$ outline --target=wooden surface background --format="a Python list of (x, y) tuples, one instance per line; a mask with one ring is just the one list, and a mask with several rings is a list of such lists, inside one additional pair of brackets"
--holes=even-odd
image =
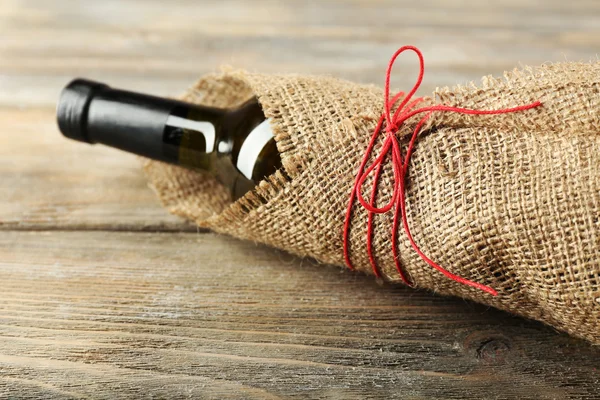
[[(423, 94), (438, 86), (461, 83), (522, 64), (537, 64), (550, 61), (596, 59), (600, 41), (600, 3), (596, 1), (529, 0), (475, 1), (424, 0), (416, 2), (384, 0), (318, 1), (162, 0), (0, 0), (0, 398), (335, 398), (339, 399), (382, 398), (440, 399), (459, 398), (600, 398), (600, 349), (536, 323), (464, 301), (377, 283), (371, 278), (301, 260), (277, 251), (204, 232), (164, 212), (147, 186), (135, 157), (105, 148), (74, 143), (61, 138), (54, 124), (54, 107), (60, 88), (71, 78), (79, 75), (100, 79), (117, 86), (163, 95), (176, 95), (199, 76), (224, 64), (267, 72), (323, 73), (380, 85), (388, 58), (399, 45), (416, 44), (425, 52), (427, 70)], [(403, 63), (405, 70), (395, 74), (395, 86), (409, 88), (416, 72), (413, 64)]]

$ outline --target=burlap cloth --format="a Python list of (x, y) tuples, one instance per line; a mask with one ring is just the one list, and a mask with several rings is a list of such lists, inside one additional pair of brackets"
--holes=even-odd
[[(443, 294), (463, 297), (544, 322), (579, 337), (600, 344), (600, 63), (564, 63), (507, 72), (504, 79), (484, 78), (481, 85), (438, 89), (428, 101), (478, 109), (496, 109), (516, 106), (541, 100), (543, 107), (519, 113), (493, 116), (435, 115), (421, 135), (411, 162), (407, 191), (407, 210), (414, 237), (422, 250), (443, 267), (461, 276), (490, 286), (500, 292), (497, 297), (449, 280), (421, 260), (413, 251), (402, 231), (398, 233), (400, 261), (416, 286)], [(260, 183), (256, 190), (233, 204), (226, 190), (207, 175), (153, 161), (144, 161), (149, 182), (169, 211), (215, 231), (281, 248), (300, 256), (310, 256), (324, 263), (343, 265), (342, 235), (345, 210), (358, 166), (383, 107), (383, 91), (379, 87), (362, 85), (328, 77), (251, 74), (237, 71), (205, 76), (183, 96), (187, 101), (222, 107), (236, 106), (255, 94), (271, 120), (285, 170)], [(392, 213), (375, 216), (374, 251), (385, 279), (400, 281), (392, 258), (390, 236)], [(350, 238), (351, 253), (355, 268), (372, 273), (365, 249), (366, 212), (360, 205), (355, 207)], [(386, 169), (378, 196), (382, 205), (391, 195), (391, 168)], [(398, 135), (405, 136), (411, 132), (410, 122)]]

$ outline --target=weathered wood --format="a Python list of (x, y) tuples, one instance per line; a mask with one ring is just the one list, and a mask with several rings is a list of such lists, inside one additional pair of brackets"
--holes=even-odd
[(22, 230), (57, 229), (164, 230), (196, 230), (193, 226), (167, 213), (149, 188), (140, 168), (140, 163), (135, 156), (101, 146), (91, 146), (64, 139), (57, 130), (53, 110), (34, 110), (0, 109), (0, 229), (18, 229)]
[[(194, 227), (166, 213), (146, 185), (136, 157), (98, 146), (91, 147), (62, 139), (54, 124), (54, 107), (60, 89), (70, 78), (80, 75), (102, 80), (114, 85), (161, 95), (176, 95), (205, 72), (217, 70), (220, 64), (266, 72), (323, 73), (380, 85), (387, 59), (400, 44), (416, 44), (425, 52), (427, 74), (421, 93), (428, 94), (434, 87), (467, 82), (523, 64), (595, 58), (600, 44), (600, 1), (504, 0), (495, 3), (425, 0), (415, 3), (384, 0), (285, 1), (169, 1), (109, 0), (86, 2), (71, 0), (0, 0), (0, 398), (288, 398), (595, 398), (600, 388), (600, 350), (541, 325), (460, 300), (447, 299), (398, 287), (379, 286), (373, 279), (299, 260), (276, 251), (205, 233), (196, 235)], [(394, 76), (394, 85), (409, 89), (416, 75), (414, 63), (406, 59)]]
[[(180, 92), (203, 73), (216, 70), (223, 64), (265, 72), (292, 72), (330, 74), (358, 81), (382, 85), (385, 66), (392, 52), (402, 44), (417, 44), (425, 53), (427, 72), (422, 93), (430, 93), (434, 87), (466, 82), (488, 74), (499, 74), (520, 64), (538, 64), (550, 61), (595, 59), (600, 42), (600, 1), (590, 0), (565, 2), (560, 0), (501, 0), (491, 5), (486, 1), (452, 2), (445, 0), (424, 0), (416, 2), (353, 0), (322, 1), (218, 0), (201, 1), (185, 0), (170, 1), (104, 0), (89, 3), (72, 0), (42, 0), (3, 1), (0, 6), (0, 105), (54, 105), (60, 88), (74, 75), (84, 75), (118, 85), (162, 95), (172, 95)], [(394, 78), (394, 84), (407, 89), (415, 82), (416, 74), (414, 60), (408, 59)]]
[(310, 397), (361, 398), (378, 395), (382, 398), (561, 398), (595, 395), (599, 390), (600, 349), (552, 331), (544, 326), (460, 300), (452, 300), (397, 287), (380, 286), (370, 278), (332, 268), (305, 263), (277, 251), (210, 234), (67, 232), (0, 232), (0, 395), (25, 390), (29, 397), (91, 397), (112, 398), (146, 396), (163, 397), (199, 396), (210, 398), (239, 397), (251, 398)]

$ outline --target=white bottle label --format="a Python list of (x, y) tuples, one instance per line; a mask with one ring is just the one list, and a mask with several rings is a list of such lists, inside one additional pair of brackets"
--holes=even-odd
[(258, 158), (258, 157), (265, 146), (274, 136), (270, 126), (269, 120), (265, 120), (259, 125), (251, 131), (242, 144), (238, 156), (237, 163), (237, 167), (240, 172), (249, 179), (251, 180), (254, 167)]
[[(265, 120), (251, 131), (243, 142), (239, 152), (236, 166), (241, 173), (252, 181), (252, 175), (254, 167), (261, 152), (268, 142), (274, 137), (270, 125), (269, 120)], [(183, 129), (188, 129), (202, 133), (205, 139), (207, 153), (211, 153), (215, 150), (216, 134), (215, 126), (209, 122), (191, 120), (172, 115), (167, 118), (166, 125)], [(219, 144), (219, 152), (226, 152), (231, 150), (225, 148), (227, 143), (223, 142)]]
[(204, 135), (206, 146), (206, 152), (210, 153), (214, 151), (215, 142), (216, 138), (216, 131), (215, 127), (212, 123), (208, 122), (204, 122), (191, 120), (183, 118), (176, 116), (171, 115), (167, 118), (166, 125), (178, 128), (194, 130), (200, 132)]

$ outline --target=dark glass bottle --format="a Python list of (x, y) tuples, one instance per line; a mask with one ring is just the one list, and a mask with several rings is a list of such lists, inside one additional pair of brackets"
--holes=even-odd
[(281, 167), (281, 161), (269, 123), (266, 119), (258, 101), (254, 98), (235, 109), (223, 109), (200, 106), (179, 101), (110, 88), (105, 84), (77, 78), (63, 89), (57, 108), (57, 117), (59, 128), (66, 137), (93, 144), (100, 143), (150, 158), (208, 172), (213, 175), (230, 190), (235, 200), (253, 188), (255, 184)]

